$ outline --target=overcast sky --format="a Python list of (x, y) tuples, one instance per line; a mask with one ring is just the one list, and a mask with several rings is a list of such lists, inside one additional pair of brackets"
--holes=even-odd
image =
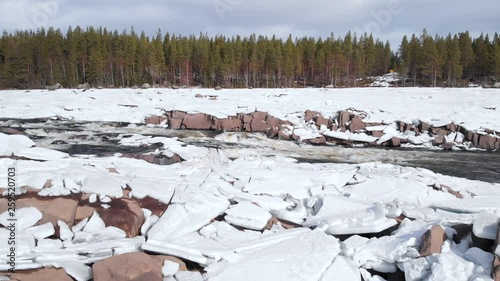
[(284, 38), (291, 34), (301, 36), (327, 37), (332, 33), (343, 36), (348, 31), (371, 32), (382, 40), (389, 40), (398, 46), (403, 34), (419, 33), (426, 27), (431, 34), (439, 33), (444, 35), (468, 30), (474, 35), (478, 35), (481, 31), (488, 33), (500, 32), (500, 6), (497, 0), (478, 0), (471, 2), (451, 0), (351, 0), (347, 1), (333, 0), (152, 0), (0, 0), (0, 29), (10, 31), (21, 29), (53, 26), (66, 31), (69, 26), (101, 26), (122, 31), (133, 26), (137, 32), (143, 30), (149, 35), (155, 34), (159, 27), (164, 32), (187, 34), (199, 34), (200, 31), (208, 34), (243, 35), (254, 33), (266, 35), (275, 35)]

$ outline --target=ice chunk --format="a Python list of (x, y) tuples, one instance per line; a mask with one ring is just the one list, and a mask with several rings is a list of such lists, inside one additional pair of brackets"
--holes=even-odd
[(174, 276), (179, 270), (179, 266), (180, 267), (178, 263), (167, 260), (165, 260), (162, 269), (162, 275), (165, 277), (170, 277)]
[(468, 261), (472, 262), (478, 266), (482, 267), (484, 273), (488, 273), (492, 271), (492, 262), (493, 258), (494, 258), (492, 254), (484, 251), (483, 250), (476, 247), (472, 247), (465, 252), (463, 258)]
[(405, 262), (413, 259), (419, 257), (419, 252), (415, 249), (418, 245), (418, 242), (416, 238), (410, 236), (410, 238), (403, 236), (385, 236), (380, 238), (373, 238), (368, 240), (368, 241), (360, 237), (354, 238), (350, 238), (343, 242), (342, 252), (353, 261), (355, 265), (368, 269), (374, 269), (375, 271), (388, 273), (391, 272), (395, 272), (397, 268), (395, 264)]
[(190, 203), (182, 204), (172, 204), (153, 227), (149, 230), (148, 235), (149, 239), (161, 241), (169, 241), (200, 229), (204, 226), (210, 223), (212, 219), (224, 213), (229, 206), (229, 202), (225, 199), (216, 196), (205, 192), (199, 192), (195, 193), (189, 193), (188, 195)]
[(148, 251), (152, 252), (165, 254), (170, 255), (174, 255), (181, 258), (195, 262), (201, 264), (207, 264), (208, 259), (202, 254), (200, 250), (190, 248), (183, 246), (179, 246), (171, 243), (158, 241), (150, 239), (148, 239), (148, 242), (142, 245), (141, 250)]
[(323, 205), (316, 216), (309, 217), (304, 225), (309, 226), (318, 225), (318, 228), (325, 229), (327, 233), (334, 235), (356, 234), (367, 233), (378, 233), (397, 224), (395, 220), (386, 217), (387, 210), (383, 206), (371, 205), (358, 201), (340, 197), (328, 197), (323, 200)]
[(147, 196), (158, 199), (160, 201), (166, 204), (169, 204), (171, 200), (177, 185), (175, 182), (168, 181), (148, 178), (135, 177), (128, 182), (128, 186), (132, 189), (134, 197), (141, 199)]
[(74, 261), (60, 261), (56, 262), (50, 264), (57, 268), (63, 268), (67, 274), (74, 278), (77, 281), (86, 281), (92, 279), (92, 268), (88, 266), (83, 263)]
[(180, 271), (175, 274), (175, 279), (178, 281), (203, 281), (203, 277), (202, 277), (201, 273), (197, 272), (184, 271)]
[(106, 227), (104, 222), (99, 215), (95, 210), (92, 216), (83, 229), (84, 232), (90, 233), (97, 232), (102, 230)]
[(83, 183), (81, 190), (82, 192), (89, 193), (103, 194), (117, 198), (121, 198), (123, 195), (122, 187), (126, 186), (126, 180), (116, 176), (112, 176), (109, 174), (103, 174), (101, 175), (91, 175), (87, 177)]
[(126, 238), (126, 233), (122, 230), (118, 228), (110, 226), (103, 229), (96, 231), (92, 232), (92, 236), (88, 242), (94, 243), (109, 240), (117, 240)]
[(473, 232), (476, 237), (492, 240), (495, 240), (500, 219), (500, 213), (494, 213), (484, 212), (480, 214), (474, 221), (473, 228)]
[(63, 248), (63, 244), (60, 240), (52, 239), (38, 239), (37, 241), (37, 245), (33, 250), (33, 252), (42, 252), (42, 253), (48, 250), (58, 249)]
[(21, 208), (14, 211), (16, 212), (11, 212), (8, 210), (1, 214), (0, 215), (0, 224), (8, 228), (10, 224), (9, 219), (17, 219), (16, 225), (17, 231), (22, 231), (27, 229), (33, 226), (42, 218), (42, 214), (37, 208), (33, 207), (29, 207), (25, 208)]
[(269, 212), (249, 202), (242, 202), (238, 204), (229, 208), (226, 212), (225, 220), (231, 224), (254, 230), (260, 230), (264, 228), (269, 220), (272, 216)]
[(43, 239), (53, 235), (55, 232), (54, 225), (53, 227), (52, 223), (49, 222), (42, 225), (31, 227), (26, 230), (26, 232), (33, 236), (36, 239)]
[(59, 237), (60, 237), (62, 241), (67, 241), (72, 240), (73, 236), (73, 232), (70, 229), (65, 222), (59, 220), (57, 223), (59, 227)]
[(30, 148), (22, 149), (15, 153), (16, 156), (23, 157), (30, 159), (37, 160), (42, 160), (46, 161), (55, 160), (61, 159), (69, 157), (69, 154), (45, 148), (37, 147), (34, 147)]
[(0, 134), (0, 155), (10, 155), (13, 153), (18, 151), (18, 150), (35, 146), (35, 144), (32, 140), (25, 136), (21, 135), (8, 135), (1, 133)]
[(252, 281), (257, 280), (284, 281), (295, 280), (299, 281), (306, 280), (318, 280), (332, 263), (340, 251), (337, 239), (320, 231), (307, 232), (279, 243), (244, 254), (239, 259), (232, 261), (221, 261), (210, 265), (206, 268), (207, 274), (207, 280), (213, 281), (226, 280), (239, 280), (243, 281), (247, 280)]
[(75, 225), (71, 228), (72, 232), (82, 231), (83, 229), (86, 225), (89, 220), (89, 218), (86, 218), (84, 219)]
[[(466, 260), (462, 258), (453, 251), (449, 250), (443, 250), (443, 254), (430, 257), (428, 260), (431, 265), (431, 269), (427, 280), (431, 281), (452, 280), (462, 281), (466, 281), (470, 280), (470, 278), (478, 273), (475, 264)], [(444, 248), (447, 244), (445, 242)], [(449, 248), (449, 243), (447, 247)]]
[(148, 209), (143, 209), (144, 213), (149, 212), (149, 215), (145, 215), (145, 221), (141, 227), (141, 234), (145, 236), (146, 236), (148, 232), (151, 228), (159, 219), (159, 217), (155, 215), (151, 215), (151, 211), (147, 210)]
[(392, 178), (389, 182), (387, 177), (381, 177), (379, 178), (371, 179), (359, 184), (351, 186), (345, 190), (345, 193), (349, 194), (351, 198), (361, 199), (373, 202), (392, 202), (396, 199), (402, 203), (407, 203), (419, 206), (426, 206), (432, 203), (437, 202), (454, 199), (457, 199), (453, 195), (444, 192), (433, 190), (433, 188), (419, 181), (402, 178)]
[(361, 276), (359, 271), (357, 267), (349, 263), (349, 261), (344, 257), (339, 255), (335, 259), (333, 263), (328, 268), (319, 281), (329, 281), (333, 280), (344, 281), (361, 281)]
[(451, 211), (463, 213), (479, 213), (485, 211), (500, 211), (500, 205), (497, 203), (500, 202), (500, 196), (488, 196), (477, 196), (472, 198), (468, 198), (460, 200), (455, 200), (457, 199), (446, 201), (436, 202), (431, 205), (431, 207), (438, 208)]

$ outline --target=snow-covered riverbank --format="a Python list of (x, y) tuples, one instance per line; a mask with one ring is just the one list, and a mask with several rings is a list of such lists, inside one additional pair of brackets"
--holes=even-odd
[[(117, 90), (85, 91), (0, 91), (0, 116), (4, 133), (0, 133), (0, 171), (15, 167), (17, 187), (16, 206), (17, 225), (16, 274), (7, 273), (9, 246), (8, 173), (0, 173), (0, 257), (0, 274), (15, 280), (46, 275), (58, 280), (119, 280), (225, 280), (303, 280), (312, 281), (341, 280), (492, 280), (499, 262), (500, 184), (469, 180), (440, 174), (427, 169), (374, 162), (382, 156), (373, 154), (368, 162), (350, 150), (338, 152), (339, 157), (351, 157), (349, 163), (330, 163), (298, 161), (306, 155), (329, 153), (325, 148), (265, 138), (265, 134), (222, 133), (216, 136), (180, 141), (170, 132), (157, 134), (170, 124), (211, 126), (218, 124), (256, 128), (277, 128), (304, 141), (317, 134), (332, 138), (364, 139), (425, 138), (432, 142), (446, 129), (445, 139), (454, 134), (454, 142), (459, 136), (458, 126), (473, 131), (479, 140), (484, 136), (495, 139), (500, 127), (498, 106), (500, 92), (480, 89), (364, 89), (242, 90)], [(69, 153), (55, 150), (65, 143), (81, 141), (88, 145), (96, 142), (111, 151), (100, 157), (81, 153)], [(48, 118), (53, 117), (86, 121), (127, 122), (120, 128), (105, 123), (51, 122), (39, 119), (28, 125), (11, 119)], [(130, 148), (130, 153), (119, 153), (109, 148), (113, 146)], [(155, 125), (141, 125), (151, 116), (159, 122)], [(223, 146), (210, 145), (210, 140), (222, 142)], [(432, 126), (425, 130), (415, 120)], [(210, 120), (196, 113), (211, 115)]]
[(498, 149), (500, 142), (498, 135), (500, 128), (500, 91), (492, 89), (385, 88), (381, 89), (362, 88), (358, 89), (275, 89), (229, 90), (216, 91), (207, 89), (153, 89), (141, 90), (123, 89), (78, 91), (74, 90), (43, 91), (35, 90), (30, 92), (16, 91), (0, 91), (0, 116), (7, 118), (30, 118), (55, 117), (72, 119), (78, 121), (110, 121), (136, 123), (168, 124), (172, 128), (258, 131), (268, 133), (273, 137), (291, 138), (316, 144), (333, 143), (357, 143), (373, 145), (406, 146), (440, 146), (446, 149), (477, 147), (490, 150)]

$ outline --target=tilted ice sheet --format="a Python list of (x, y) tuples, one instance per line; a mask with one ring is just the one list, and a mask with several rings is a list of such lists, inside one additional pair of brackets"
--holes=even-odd
[(304, 280), (318, 280), (331, 264), (340, 251), (340, 247), (336, 238), (327, 235), (320, 231), (312, 231), (300, 235), (296, 237), (262, 249), (245, 254), (235, 261), (221, 261), (217, 263), (209, 265), (206, 269), (207, 273), (207, 279), (212, 281), (233, 280), (260, 280), (264, 281), (295, 280), (299, 281)]
[(197, 230), (210, 223), (212, 219), (224, 213), (229, 206), (229, 202), (227, 200), (205, 192), (201, 192), (197, 193), (189, 193), (188, 195), (190, 199), (188, 203), (182, 204), (172, 204), (153, 227), (148, 231), (148, 239), (167, 242)]
[(394, 178), (389, 181), (385, 178), (368, 179), (361, 183), (345, 189), (345, 193), (349, 194), (351, 198), (365, 200), (373, 202), (391, 202), (395, 200), (402, 203), (409, 203), (418, 206), (426, 206), (436, 202), (454, 199), (456, 197), (448, 193), (437, 191), (431, 187), (422, 183), (423, 182), (410, 179), (398, 178)]

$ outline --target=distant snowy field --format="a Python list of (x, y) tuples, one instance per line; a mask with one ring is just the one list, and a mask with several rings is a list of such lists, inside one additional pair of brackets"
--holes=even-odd
[[(265, 111), (278, 118), (288, 120), (295, 124), (301, 124), (297, 116), (303, 114), (305, 110), (315, 110), (326, 116), (330, 117), (340, 110), (353, 109), (367, 112), (366, 122), (383, 122), (388, 124), (394, 121), (402, 121), (410, 123), (414, 120), (420, 120), (436, 126), (452, 123), (459, 124), (470, 130), (484, 128), (500, 131), (500, 91), (493, 89), (471, 88), (464, 89), (418, 88), (363, 88), (341, 89), (314, 89), (227, 89), (216, 91), (212, 89), (182, 89), (178, 90), (164, 89), (115, 89), (91, 90), (84, 92), (80, 90), (65, 89), (54, 91), (38, 90), (26, 91), (0, 91), (0, 117), (5, 118), (21, 118), (58, 117), (71, 118), (81, 121), (115, 121), (137, 123), (142, 123), (147, 116), (163, 114), (163, 110), (179, 110), (206, 113), (221, 118), (233, 116), (237, 113), (248, 113), (256, 110)], [(216, 99), (204, 98), (195, 98), (197, 94), (208, 96), (216, 96)]]

